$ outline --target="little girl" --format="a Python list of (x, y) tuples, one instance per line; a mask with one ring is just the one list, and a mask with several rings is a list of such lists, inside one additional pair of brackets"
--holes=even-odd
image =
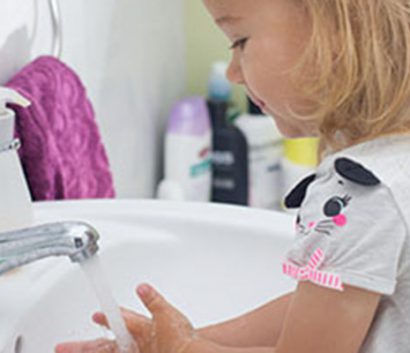
[[(321, 162), (315, 173), (302, 180), (285, 198), (287, 208), (299, 208), (294, 246), (287, 253), (282, 272), (300, 281), (295, 291), (237, 319), (197, 330), (151, 286), (143, 283), (136, 291), (152, 315), (152, 319), (124, 310), (124, 319), (143, 353), (410, 353), (410, 75), (410, 0), (203, 0), (216, 22), (232, 43), (233, 56), (228, 75), (231, 81), (243, 85), (252, 99), (268, 114), (273, 116), (281, 132), (289, 138), (313, 136), (320, 138)], [(61, 344), (55, 352), (117, 352), (114, 343), (102, 340), (96, 342)], [(103, 314), (95, 314), (94, 321), (102, 325), (108, 325)]]

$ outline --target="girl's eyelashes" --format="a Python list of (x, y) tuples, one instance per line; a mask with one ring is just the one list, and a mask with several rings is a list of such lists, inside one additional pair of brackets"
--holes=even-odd
[(232, 50), (238, 48), (240, 48), (242, 51), (245, 47), (246, 43), (248, 40), (248, 38), (243, 38), (241, 39), (236, 41), (231, 45), (229, 49)]

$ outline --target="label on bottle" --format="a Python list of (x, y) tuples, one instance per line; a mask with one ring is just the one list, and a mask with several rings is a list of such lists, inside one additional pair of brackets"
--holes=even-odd
[(250, 189), (250, 206), (258, 208), (264, 208), (268, 209), (277, 208), (280, 203), (281, 196), (281, 162), (282, 148), (273, 143), (260, 146), (253, 146), (249, 149)]
[(227, 178), (226, 179), (222, 178), (214, 178), (212, 183), (213, 187), (217, 189), (230, 190), (234, 190), (235, 188), (235, 180)]
[(165, 169), (165, 177), (179, 184), (183, 191), (183, 198), (187, 201), (209, 201), (211, 194), (211, 137), (210, 133), (201, 138), (197, 137), (168, 134), (166, 138)]
[(216, 166), (221, 166), (230, 167), (234, 165), (235, 163), (235, 158), (234, 154), (230, 151), (214, 151), (212, 154), (212, 163)]
[(208, 158), (204, 160), (199, 162), (200, 163), (195, 164), (190, 167), (190, 173), (191, 177), (198, 177), (204, 174), (205, 174), (209, 173), (211, 166), (211, 158)]

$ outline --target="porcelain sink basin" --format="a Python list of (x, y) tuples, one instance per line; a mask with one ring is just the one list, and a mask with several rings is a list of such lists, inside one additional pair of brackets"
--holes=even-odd
[[(101, 235), (99, 256), (115, 298), (123, 306), (147, 314), (135, 294), (135, 286), (142, 282), (149, 282), (157, 288), (198, 327), (232, 318), (257, 307), (278, 296), (294, 290), (296, 284), (281, 273), (281, 263), (285, 252), (292, 240), (292, 216), (282, 213), (222, 205), (141, 200), (110, 200), (40, 203), (35, 205), (35, 224), (66, 220), (82, 220), (94, 226)], [(53, 258), (40, 261), (0, 277), (0, 353), (52, 353), (55, 344), (64, 341), (107, 336), (107, 332), (91, 323), (91, 314), (99, 309), (97, 298), (79, 266), (64, 258)]]

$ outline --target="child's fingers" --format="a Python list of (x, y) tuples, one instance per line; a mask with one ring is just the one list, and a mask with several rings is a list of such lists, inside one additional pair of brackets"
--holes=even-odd
[(137, 314), (131, 311), (126, 309), (122, 309), (122, 315), (126, 324), (127, 328), (132, 335), (138, 340), (141, 338), (144, 338), (144, 336), (149, 335), (151, 331), (152, 321), (146, 317), (142, 315)]
[(166, 309), (170, 305), (166, 301), (154, 288), (147, 284), (143, 284), (137, 287), (137, 292), (142, 301), (147, 309), (154, 315)]
[(100, 312), (96, 312), (98, 313), (93, 314), (92, 319), (96, 324), (109, 328), (108, 320), (107, 319), (106, 315)]
[(130, 320), (133, 318), (136, 320), (143, 322), (145, 321), (150, 322), (151, 320), (145, 316), (137, 313), (131, 310), (122, 307), (120, 308), (122, 316), (126, 320)]
[[(127, 328), (132, 335), (137, 337), (145, 334), (149, 332), (151, 327), (151, 320), (144, 316), (133, 312), (125, 308), (121, 308), (121, 313), (124, 320)], [(94, 322), (105, 327), (110, 328), (108, 320), (105, 314), (100, 312), (96, 312), (92, 318)]]
[(182, 313), (170, 303), (154, 288), (148, 284), (144, 283), (137, 287), (137, 293), (141, 299), (147, 309), (150, 311), (154, 318), (162, 314), (172, 314), (174, 318), (182, 319), (186, 319)]
[(55, 349), (55, 353), (118, 353), (117, 347), (115, 343), (111, 341), (104, 339), (98, 339), (98, 340), (86, 342), (76, 342), (59, 344)]
[(98, 340), (96, 344), (92, 345), (92, 344), (89, 345), (84, 352), (85, 353), (119, 353), (117, 344), (115, 342), (103, 339), (99, 340)]
[(183, 315), (173, 306), (158, 292), (154, 288), (148, 284), (143, 284), (137, 287), (137, 293), (141, 299), (148, 310), (152, 313), (154, 317), (159, 314), (166, 312), (171, 312), (176, 315)]

